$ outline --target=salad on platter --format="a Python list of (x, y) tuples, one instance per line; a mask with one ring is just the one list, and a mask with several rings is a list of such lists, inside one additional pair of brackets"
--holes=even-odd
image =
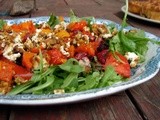
[(47, 22), (37, 23), (31, 20), (15, 24), (8, 24), (7, 21), (0, 20), (0, 94), (14, 95), (19, 94), (59, 94), (84, 91), (96, 88), (101, 88), (129, 80), (131, 76), (131, 69), (138, 67), (139, 64), (145, 61), (145, 55), (148, 49), (148, 42), (156, 42), (150, 39), (145, 36), (145, 31), (137, 29), (124, 30), (126, 17), (125, 15), (121, 28), (117, 28), (114, 24), (97, 23), (94, 17), (86, 17), (78, 18), (71, 10), (69, 22), (64, 19), (64, 17), (51, 15)]

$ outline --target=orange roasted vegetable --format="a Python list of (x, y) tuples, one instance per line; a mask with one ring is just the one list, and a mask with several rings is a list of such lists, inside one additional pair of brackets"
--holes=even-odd
[(18, 24), (14, 24), (11, 26), (12, 30), (16, 32), (20, 32), (25, 31), (30, 33), (34, 33), (36, 29), (32, 21), (28, 21)]
[(75, 51), (79, 53), (84, 53), (82, 52), (86, 53), (91, 56), (95, 56), (95, 53), (99, 44), (99, 42), (91, 42), (87, 44), (81, 44), (81, 45), (77, 47)]
[(70, 34), (65, 30), (61, 30), (60, 32), (56, 33), (56, 36), (60, 38), (65, 38), (70, 37)]
[(68, 51), (70, 55), (70, 56), (68, 57), (73, 58), (75, 53), (75, 48), (72, 44), (68, 49)]
[(32, 73), (25, 68), (21, 66), (20, 66), (13, 62), (8, 60), (9, 59), (3, 58), (5, 57), (0, 57), (0, 61), (4, 62), (10, 66), (11, 68), (12, 66), (12, 70), (14, 74), (15, 79), (16, 77), (20, 77), (26, 80), (29, 80), (31, 78), (32, 74)]
[(12, 66), (10, 66), (10, 64), (3, 61), (0, 61), (0, 80), (6, 81), (7, 82), (11, 82), (12, 78), (13, 78), (14, 72)]
[(33, 66), (32, 60), (35, 55), (35, 53), (29, 52), (24, 52), (22, 58), (22, 65), (28, 69), (26, 70), (31, 70), (31, 69)]
[(67, 29), (69, 29), (71, 31), (83, 31), (84, 27), (87, 26), (87, 22), (84, 20), (83, 20), (79, 22), (73, 22), (69, 24)]

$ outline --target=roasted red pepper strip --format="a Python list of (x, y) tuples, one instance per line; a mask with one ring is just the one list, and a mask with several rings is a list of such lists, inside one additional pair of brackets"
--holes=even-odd
[(53, 48), (55, 49), (49, 50), (48, 49), (47, 53), (49, 57), (49, 63), (54, 65), (58, 65), (63, 63), (67, 61), (66, 57), (57, 49)]
[[(111, 52), (107, 54), (106, 62), (105, 63), (105, 67), (109, 66), (109, 65), (114, 67), (116, 72), (124, 77), (129, 78), (131, 74), (130, 73), (130, 66), (126, 58), (121, 54), (117, 52), (114, 53), (114, 54)], [(115, 57), (114, 55), (115, 53)]]
[[(6, 73), (6, 74), (11, 73), (13, 73), (13, 76), (11, 77), (20, 77), (26, 80), (28, 80), (32, 77), (32, 73), (28, 71), (28, 70), (21, 66), (20, 66), (13, 62), (8, 60), (9, 59), (7, 59), (3, 57), (1, 57), (0, 60), (1, 61), (5, 63), (11, 67), (12, 69), (12, 71), (9, 67), (8, 69)], [(1, 76), (1, 72), (0, 74)]]
[(80, 30), (78, 31), (83, 31), (84, 27), (87, 26), (87, 22), (84, 20), (83, 20), (79, 22), (74, 22), (69, 24), (68, 27), (69, 30), (71, 31), (75, 31)]

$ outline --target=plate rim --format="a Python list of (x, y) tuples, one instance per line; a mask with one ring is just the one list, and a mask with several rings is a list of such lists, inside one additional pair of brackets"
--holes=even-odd
[[(7, 105), (45, 105), (51, 105), (64, 104), (77, 102), (90, 100), (91, 99), (99, 98), (105, 96), (106, 96), (117, 93), (133, 87), (150, 80), (152, 78), (159, 72), (160, 66), (160, 60), (155, 66), (155, 71), (153, 71), (153, 73), (146, 77), (145, 77), (142, 79), (134, 81), (134, 79), (133, 78), (133, 82), (128, 81), (123, 84), (112, 85), (112, 86), (101, 88), (93, 89), (81, 92), (69, 93), (65, 93), (65, 95), (54, 95), (52, 94), (47, 96), (51, 96), (53, 97), (40, 98), (38, 97), (43, 95), (33, 95), (33, 96), (37, 96), (37, 98), (31, 99), (30, 100), (28, 96), (32, 96), (31, 95), (18, 95), (14, 96), (0, 95), (0, 104)], [(38, 19), (42, 20), (46, 20), (50, 17), (46, 16), (42, 16), (44, 17), (40, 17), (30, 18), (26, 19), (22, 18), (14, 20), (7, 20), (10, 21), (21, 21), (19, 22), (26, 20), (34, 20)], [(96, 18), (97, 22), (111, 22), (115, 23), (118, 27), (119, 26), (121, 25), (113, 21), (105, 19)], [(147, 32), (144, 32), (150, 35), (152, 35), (156, 37), (159, 42), (160, 38), (157, 36)], [(16, 98), (14, 97), (20, 97), (18, 98), (14, 99)], [(67, 20), (69, 19), (65, 17)], [(128, 26), (132, 28), (134, 27)], [(157, 54), (160, 56), (157, 52), (156, 56)], [(156, 48), (159, 49), (159, 48), (160, 47)], [(22, 99), (19, 99), (20, 98)]]
[[(128, 15), (135, 18), (146, 21), (154, 23), (160, 24), (160, 21), (147, 18), (141, 16), (137, 14), (132, 13), (128, 11)], [(121, 11), (124, 13), (125, 13), (126, 5), (125, 5), (121, 7)]]

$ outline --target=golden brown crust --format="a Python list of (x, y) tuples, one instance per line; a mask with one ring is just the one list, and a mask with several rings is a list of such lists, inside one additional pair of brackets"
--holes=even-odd
[(160, 20), (160, 2), (153, 1), (153, 2), (150, 1), (148, 2), (144, 5), (142, 9), (141, 14), (150, 19), (159, 20)]
[(133, 0), (129, 2), (129, 10), (130, 12), (138, 14), (147, 18), (156, 20), (160, 20), (160, 0), (142, 0), (144, 1), (140, 0)]
[(142, 7), (145, 1), (141, 1), (135, 0), (134, 1), (130, 1), (129, 4), (129, 9), (128, 10), (133, 13), (138, 14), (140, 14), (142, 9)]

